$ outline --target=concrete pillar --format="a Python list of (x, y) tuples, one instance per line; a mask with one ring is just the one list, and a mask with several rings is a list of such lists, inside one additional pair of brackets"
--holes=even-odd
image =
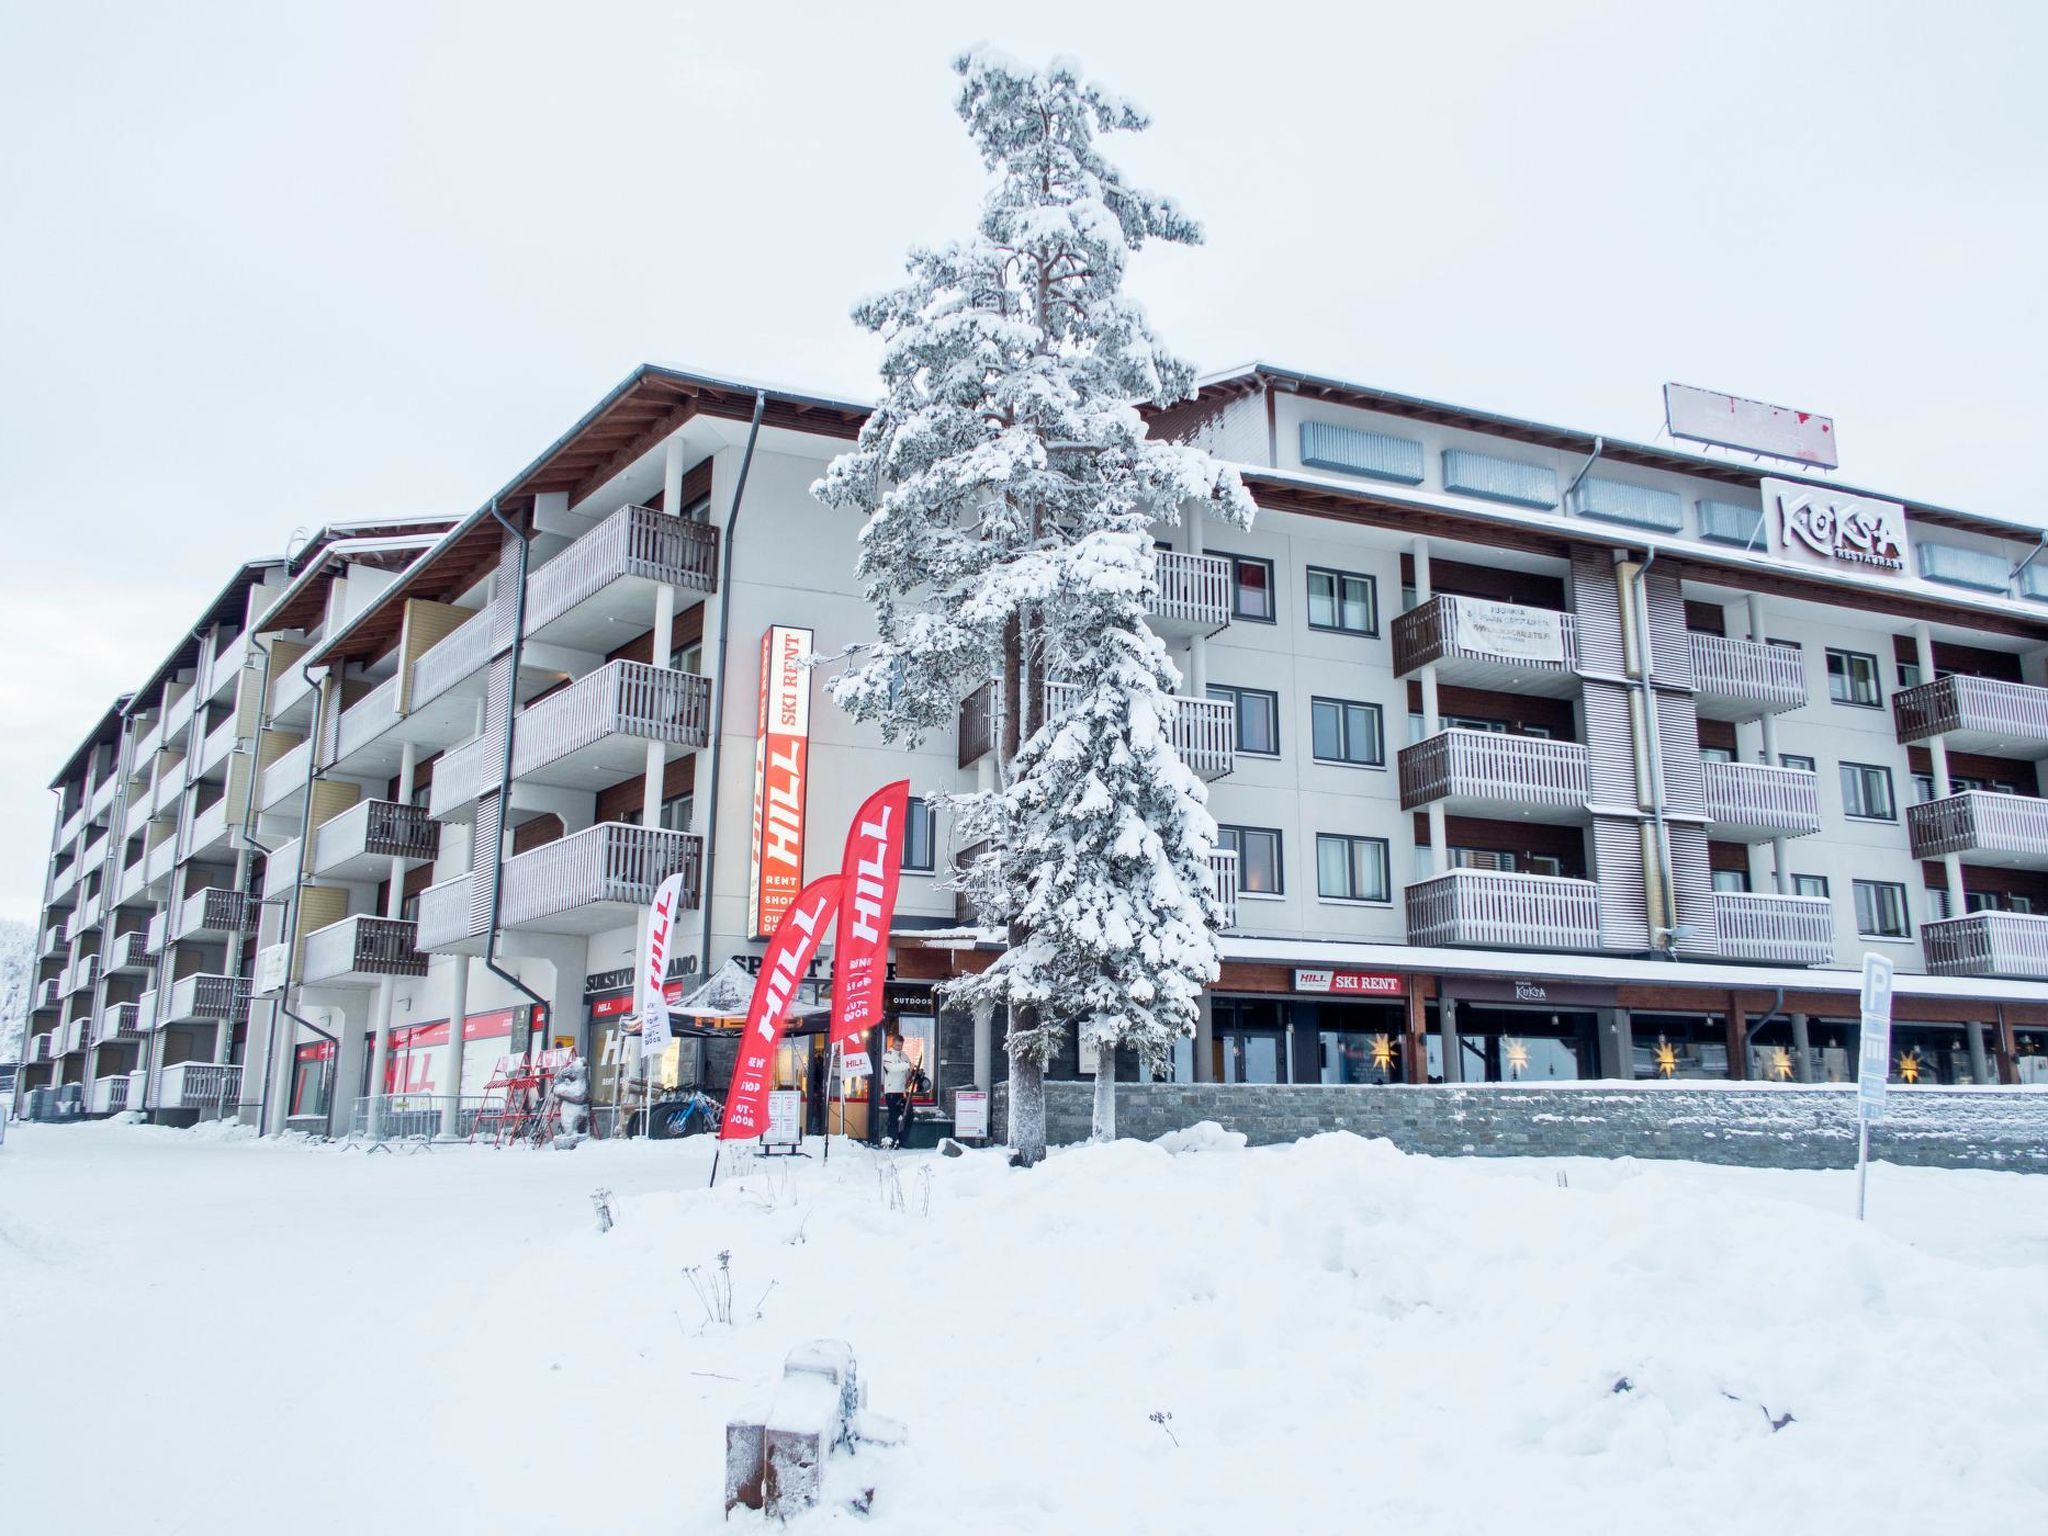
[(1816, 1076), (1810, 1043), (1809, 1020), (1805, 1013), (1793, 1013), (1791, 1021), (1793, 1044), (1794, 1079), (1801, 1083), (1813, 1082)]
[(1633, 1049), (1632, 1023), (1630, 1011), (1621, 1007), (1610, 1010), (1600, 1010), (1599, 1017), (1600, 1070), (1602, 1078), (1633, 1081), (1635, 1076)]
[(1439, 994), (1438, 1006), (1440, 1043), (1444, 1083), (1449, 1084), (1464, 1082), (1461, 1039), (1458, 1028), (1456, 999)]
[(985, 1002), (976, 1005), (972, 1011), (973, 1030), (972, 1041), (973, 1083), (976, 1088), (985, 1091), (992, 1091), (993, 1026), (994, 1004)]
[(1199, 997), (1193, 1053), (1193, 1078), (1198, 1083), (1214, 1082), (1214, 1048), (1213, 997), (1206, 989)]
[(460, 1112), (465, 1050), (465, 1032), (470, 964), (469, 956), (455, 957), (451, 978), (450, 1017), (450, 1037), (440, 1135), (442, 1139), (459, 1139), (462, 1135)]
[(1982, 1021), (1971, 1020), (1964, 1025), (1972, 1083), (1978, 1086), (1996, 1082), (1997, 1078), (1992, 1069), (1985, 1045)]

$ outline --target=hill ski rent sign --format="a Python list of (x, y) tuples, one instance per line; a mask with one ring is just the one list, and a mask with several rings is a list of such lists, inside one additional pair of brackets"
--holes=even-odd
[(802, 888), (811, 679), (803, 660), (813, 647), (814, 635), (808, 628), (774, 625), (763, 634), (754, 772), (748, 901), (748, 933), (757, 938), (772, 933)]

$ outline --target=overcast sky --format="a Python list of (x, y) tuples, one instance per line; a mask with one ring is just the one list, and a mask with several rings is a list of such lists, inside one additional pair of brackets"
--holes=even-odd
[(1155, 129), (1113, 153), (1206, 222), (1207, 245), (1140, 257), (1132, 282), (1167, 340), (1205, 369), (1256, 358), (1621, 436), (1651, 437), (1667, 378), (1835, 414), (1848, 479), (1975, 510), (2033, 519), (2044, 508), (2034, 471), (2048, 395), (2042, 280), (2048, 243), (2048, 113), (2036, 76), (2048, 39), (2040, 5), (1811, 4), (1169, 5), (532, 4), (0, 3), (0, 518), (0, 915), (34, 918), (49, 835), (48, 778), (111, 695), (138, 682), (240, 559), (331, 518), (473, 509), (642, 359), (870, 397), (874, 351), (845, 318), (853, 298), (893, 281), (905, 246), (967, 229), (981, 177), (951, 110), (950, 55), (982, 37), (1033, 60), (1065, 52), (1155, 114)]

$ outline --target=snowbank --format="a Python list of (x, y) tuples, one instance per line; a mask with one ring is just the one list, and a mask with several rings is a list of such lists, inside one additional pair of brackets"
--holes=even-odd
[[(1853, 1176), (1628, 1163), (1429, 1160), (1345, 1135), (1225, 1155), (1214, 1137), (1069, 1150), (1022, 1174), (995, 1152), (777, 1161), (708, 1192), (706, 1143), (590, 1144), (569, 1155), (457, 1149), (410, 1156), (202, 1138), (108, 1124), (14, 1128), (0, 1157), (0, 1306), (13, 1321), (0, 1440), (10, 1519), (33, 1531), (336, 1532), (390, 1524), (455, 1531), (729, 1531), (719, 1515), (723, 1421), (770, 1386), (790, 1345), (819, 1336), (850, 1340), (877, 1410), (907, 1422), (912, 1439), (889, 1457), (870, 1530), (881, 1536), (974, 1532), (1915, 1532), (2034, 1528), (2048, 1488), (2048, 1334), (2037, 1301), (2048, 1272), (2048, 1178), (1877, 1167), (1867, 1228), (1852, 1221)], [(684, 1269), (712, 1270), (729, 1252), (735, 1325), (709, 1326)], [(601, 1237), (589, 1198), (611, 1188), (619, 1225)], [(822, 1511), (791, 1530), (855, 1527)]]

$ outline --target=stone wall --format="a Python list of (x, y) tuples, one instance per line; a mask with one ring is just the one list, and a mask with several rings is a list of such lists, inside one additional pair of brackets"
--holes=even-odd
[[(1404, 1151), (1437, 1155), (1667, 1158), (1760, 1167), (1841, 1168), (1855, 1165), (1856, 1099), (1854, 1087), (1637, 1085), (1409, 1087), (1397, 1086), (1126, 1084), (1118, 1086), (1119, 1134), (1144, 1140), (1206, 1120), (1245, 1133), (1256, 1146), (1337, 1130), (1387, 1139)], [(2048, 1172), (2048, 1090), (1919, 1088), (1890, 1091), (1885, 1117), (1871, 1129), (1871, 1157), (1899, 1164)], [(1054, 1145), (1086, 1140), (1091, 1126), (1092, 1083), (1047, 1082), (1048, 1140)], [(1005, 1085), (996, 1085), (991, 1112), (1000, 1138), (1006, 1115)]]

